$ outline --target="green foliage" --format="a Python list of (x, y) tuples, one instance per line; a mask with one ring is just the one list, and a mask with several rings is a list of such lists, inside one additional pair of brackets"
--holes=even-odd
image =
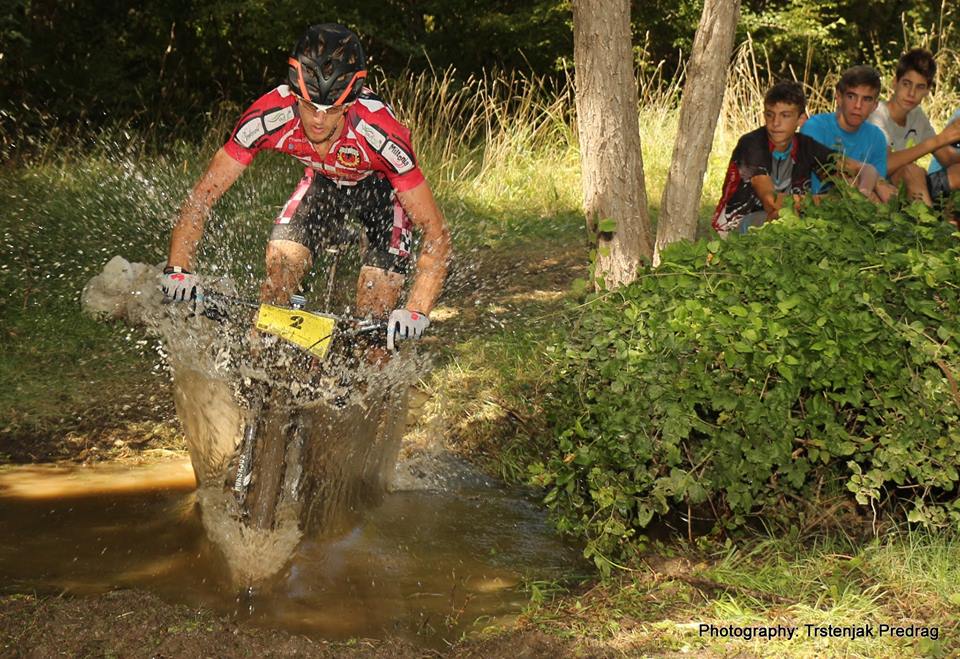
[[(404, 70), (456, 70), (459, 82), (495, 69), (529, 72), (563, 81), (573, 56), (570, 0), (534, 0), (519, 3), (502, 0), (432, 0), (379, 3), (373, 12), (365, 5), (321, 0), (308, 4), (295, 0), (214, 0), (203, 4), (184, 0), (158, 0), (144, 6), (118, 0), (51, 2), (9, 0), (0, 12), (0, 138), (0, 158), (8, 158), (22, 148), (24, 138), (66, 127), (98, 127), (119, 121), (176, 131), (177, 136), (199, 138), (206, 124), (196, 118), (222, 106), (244, 105), (284, 79), (287, 53), (309, 23), (338, 20), (359, 32), (372, 66), (392, 76)], [(887, 65), (907, 46), (926, 45), (946, 56), (957, 47), (952, 29), (957, 10), (947, 4), (892, 0), (865, 3), (852, 0), (792, 0), (786, 3), (744, 0), (738, 40), (752, 39), (776, 75), (788, 75), (791, 69), (808, 81), (860, 61)], [(690, 51), (703, 6), (702, 0), (648, 0), (630, 3), (639, 70), (656, 88), (673, 89)]]
[(384, 2), (371, 12), (369, 6), (322, 1), (308, 4), (294, 0), (218, 0), (207, 3), (161, 0), (143, 7), (119, 0), (75, 0), (58, 3), (13, 0), (0, 16), (0, 136), (30, 135), (64, 125), (88, 124), (97, 127), (112, 121), (136, 119), (139, 125), (175, 127), (179, 136), (199, 137), (207, 123), (195, 120), (198, 113), (208, 113), (224, 102), (243, 106), (285, 79), (287, 54), (308, 25), (326, 21), (342, 22), (359, 32), (371, 64), (393, 75), (407, 69), (456, 68), (464, 78), (496, 67), (553, 72), (557, 58), (573, 50), (567, 0), (543, 0), (515, 4), (500, 0), (431, 0), (415, 3)]
[(757, 514), (774, 523), (788, 523), (802, 501), (816, 505), (820, 484), (842, 483), (859, 504), (877, 509), (906, 503), (911, 522), (960, 527), (960, 504), (950, 499), (960, 479), (960, 395), (956, 390), (960, 342), (960, 248), (945, 223), (920, 204), (898, 210), (851, 198), (826, 201), (800, 217), (788, 209), (781, 220), (732, 240), (678, 244), (666, 249), (659, 269), (644, 271), (633, 285), (591, 298), (554, 354), (561, 354), (550, 413), (556, 432), (543, 461), (531, 467), (533, 483), (546, 487), (546, 501), (555, 511), (561, 530), (587, 537), (587, 552), (601, 568), (638, 550), (641, 531), (657, 516), (677, 507), (712, 510), (732, 528)]

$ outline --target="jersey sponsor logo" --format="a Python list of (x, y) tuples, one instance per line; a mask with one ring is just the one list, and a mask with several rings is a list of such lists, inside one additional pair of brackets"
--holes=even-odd
[(349, 168), (354, 168), (358, 167), (361, 161), (361, 155), (359, 150), (355, 147), (351, 145), (344, 145), (339, 148), (336, 157), (338, 163), (343, 166)]
[(382, 151), (382, 155), (391, 166), (396, 170), (398, 174), (403, 174), (414, 169), (414, 161), (412, 155), (395, 142), (388, 140)]
[(263, 120), (265, 128), (268, 133), (275, 131), (294, 118), (294, 108), (291, 106), (289, 107), (277, 110), (264, 115)]
[(381, 152), (387, 140), (387, 135), (378, 128), (361, 120), (355, 130), (365, 137), (367, 141), (377, 152)]
[(256, 141), (265, 134), (263, 124), (260, 117), (254, 117), (242, 125), (236, 132), (234, 138), (237, 143), (246, 148), (252, 148)]

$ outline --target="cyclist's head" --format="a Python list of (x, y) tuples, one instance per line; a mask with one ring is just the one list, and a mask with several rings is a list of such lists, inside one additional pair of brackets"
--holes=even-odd
[(356, 99), (362, 89), (366, 75), (364, 52), (356, 34), (341, 24), (327, 23), (310, 27), (296, 45), (290, 57), (288, 77), (291, 88), (297, 95), (322, 107), (347, 104)]

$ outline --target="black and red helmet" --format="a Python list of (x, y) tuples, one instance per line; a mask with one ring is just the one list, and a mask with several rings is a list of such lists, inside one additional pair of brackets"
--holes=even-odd
[(296, 94), (316, 104), (323, 106), (333, 106), (352, 102), (360, 93), (366, 77), (365, 56), (357, 35), (341, 24), (326, 23), (310, 27), (296, 45), (289, 60), (290, 67), (288, 74), (289, 84)]

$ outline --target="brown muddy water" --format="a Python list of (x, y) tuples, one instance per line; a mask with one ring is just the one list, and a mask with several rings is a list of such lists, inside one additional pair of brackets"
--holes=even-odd
[(303, 539), (284, 568), (251, 593), (237, 590), (220, 548), (209, 540), (200, 517), (193, 471), (188, 460), (178, 459), (137, 466), (25, 467), (0, 470), (0, 592), (90, 595), (120, 588), (143, 588), (168, 601), (210, 608), (253, 624), (328, 639), (399, 637), (426, 646), (438, 646), (471, 631), (508, 623), (527, 604), (524, 581), (552, 579), (583, 570), (578, 551), (553, 535), (540, 508), (520, 494), (468, 477), (442, 491), (419, 490), (387, 493), (380, 505), (364, 513), (358, 522), (336, 537)]

